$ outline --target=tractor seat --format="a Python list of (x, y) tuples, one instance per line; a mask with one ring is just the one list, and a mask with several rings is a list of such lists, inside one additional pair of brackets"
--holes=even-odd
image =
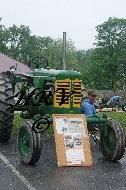
[(33, 77), (33, 73), (31, 72), (26, 72), (21, 75), (27, 78), (32, 78)]

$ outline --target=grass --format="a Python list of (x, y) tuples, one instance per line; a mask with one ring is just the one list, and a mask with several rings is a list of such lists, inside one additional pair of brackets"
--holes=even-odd
[[(101, 112), (98, 114), (102, 116), (104, 113), (107, 114), (107, 117), (110, 117), (120, 122), (122, 126), (123, 127), (125, 132), (126, 132), (126, 112)], [(24, 122), (25, 120), (26, 122), (26, 119), (22, 119), (21, 120), (20, 115), (19, 113), (15, 113), (14, 118), (14, 125), (13, 127), (12, 134), (16, 135), (18, 132), (18, 131), (20, 124)], [(51, 126), (44, 132), (42, 133), (45, 134), (52, 134), (54, 133), (53, 129), (53, 125), (49, 125)], [(44, 125), (40, 125), (41, 127), (45, 127)]]
[(108, 115), (106, 116), (114, 119), (119, 122), (120, 122), (120, 123), (124, 129), (125, 133), (126, 131), (126, 112), (101, 112), (98, 114), (102, 116), (103, 114), (103, 113)]
[[(14, 116), (14, 122), (12, 132), (13, 135), (15, 135), (19, 132), (18, 131), (20, 124), (28, 120), (26, 119), (22, 119), (20, 118), (20, 114), (19, 113), (15, 113)], [(49, 125), (51, 126), (44, 132), (42, 133), (45, 134), (53, 134), (54, 133), (53, 129), (53, 125)], [(45, 129), (47, 125), (42, 125), (41, 123), (40, 128), (41, 126), (44, 130)]]

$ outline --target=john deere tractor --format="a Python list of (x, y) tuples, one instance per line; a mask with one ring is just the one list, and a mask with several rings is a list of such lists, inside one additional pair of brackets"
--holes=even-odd
[[(21, 77), (13, 74), (14, 67), (11, 67), (10, 71), (0, 74), (0, 142), (6, 142), (11, 138), (12, 126), (13, 128), (14, 111), (22, 111), (20, 117), (27, 120), (20, 125), (18, 133), (18, 147), (20, 155), (21, 160), (26, 164), (32, 165), (38, 162), (41, 152), (41, 136), (40, 129), (38, 126), (40, 123), (45, 124), (49, 127), (49, 124), (53, 124), (52, 118), (52, 114), (78, 114), (80, 110), (81, 98), (81, 94), (82, 80), (81, 73), (74, 70), (56, 70), (52, 69), (48, 66), (48, 62), (46, 58), (41, 58), (41, 63), (36, 63), (34, 71), (27, 73), (23, 73)], [(123, 157), (125, 149), (125, 136), (124, 131), (120, 123), (112, 119), (109, 119), (105, 114), (101, 117), (96, 115), (97, 116), (87, 117), (87, 124), (103, 124), (100, 130), (100, 144), (101, 150), (105, 158), (112, 161), (120, 160)], [(15, 85), (19, 82), (24, 82), (24, 84), (17, 94), (15, 95), (18, 99), (16, 104), (14, 104)], [(46, 66), (41, 67), (43, 63)], [(30, 63), (29, 65), (30, 69), (31, 67)]]

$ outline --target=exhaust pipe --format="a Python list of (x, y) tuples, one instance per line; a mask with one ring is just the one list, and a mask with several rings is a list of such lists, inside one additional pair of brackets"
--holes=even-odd
[(68, 33), (64, 32), (63, 33), (63, 70), (66, 70), (66, 34)]

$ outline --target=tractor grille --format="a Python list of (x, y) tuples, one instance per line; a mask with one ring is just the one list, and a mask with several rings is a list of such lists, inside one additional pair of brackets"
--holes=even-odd
[(75, 79), (74, 82), (74, 91), (75, 91), (77, 92), (74, 92), (73, 101), (73, 107), (80, 107), (81, 100), (82, 96), (82, 91), (81, 93), (82, 89), (82, 84), (81, 80)]
[[(69, 96), (71, 92), (70, 93), (71, 87), (71, 80), (69, 79), (65, 79), (67, 80), (57, 80), (55, 83), (55, 91), (58, 89), (59, 88), (64, 88), (65, 90), (65, 99)], [(70, 108), (70, 97), (63, 103), (61, 104), (63, 105), (59, 105), (61, 101), (62, 95), (62, 91), (61, 89), (57, 91), (57, 93), (56, 91), (54, 95), (54, 107), (66, 108)]]
[[(79, 108), (80, 106), (82, 95), (82, 81), (77, 79), (71, 81), (70, 79), (65, 79), (67, 80), (57, 80), (55, 83), (55, 91), (57, 91), (54, 95), (54, 107), (65, 108), (70, 108), (72, 106), (76, 108)], [(59, 105), (61, 101), (62, 95), (62, 90), (61, 90), (56, 90), (58, 89), (59, 88), (64, 88), (65, 90), (65, 99), (70, 95), (73, 90), (77, 92), (75, 92), (63, 103), (61, 104), (63, 105)], [(73, 105), (71, 105), (72, 101), (73, 99)], [(70, 102), (71, 100), (71, 104)]]

